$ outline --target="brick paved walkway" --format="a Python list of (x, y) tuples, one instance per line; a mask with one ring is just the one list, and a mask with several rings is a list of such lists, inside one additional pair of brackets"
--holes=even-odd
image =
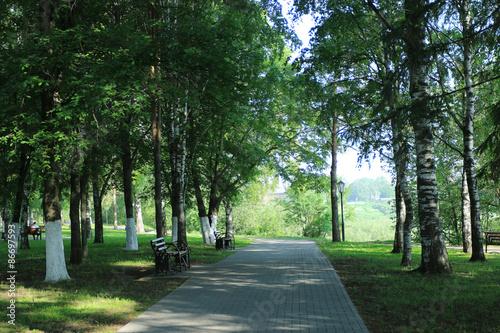
[(357, 332), (368, 332), (363, 322), (331, 265), (315, 244), (311, 241), (257, 239), (253, 244), (239, 250), (234, 254), (216, 264), (193, 267), (189, 270), (176, 276), (191, 276), (188, 281), (117, 332)]

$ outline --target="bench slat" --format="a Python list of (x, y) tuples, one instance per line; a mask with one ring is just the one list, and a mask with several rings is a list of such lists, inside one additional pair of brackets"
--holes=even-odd
[(500, 245), (500, 232), (485, 232), (486, 251), (487, 252), (488, 245)]

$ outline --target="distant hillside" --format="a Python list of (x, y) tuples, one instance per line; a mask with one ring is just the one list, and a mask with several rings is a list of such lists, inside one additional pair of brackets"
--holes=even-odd
[(371, 202), (376, 201), (382, 199), (394, 198), (394, 187), (383, 177), (379, 177), (376, 179), (363, 178), (355, 181), (350, 185), (350, 194), (348, 198), (348, 202), (356, 202), (360, 201), (367, 202)]
[(349, 203), (347, 206), (348, 216), (346, 220), (345, 231), (347, 241), (382, 241), (394, 239), (394, 215), (390, 201), (384, 200), (370, 203), (365, 202)]

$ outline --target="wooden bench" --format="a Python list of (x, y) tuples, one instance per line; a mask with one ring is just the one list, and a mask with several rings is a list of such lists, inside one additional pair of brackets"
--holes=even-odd
[(171, 243), (166, 243), (163, 237), (154, 239), (150, 241), (155, 258), (155, 275), (172, 273), (182, 271), (182, 266), (186, 271), (190, 266), (190, 249), (187, 245), (181, 246), (175, 242)]
[(485, 232), (485, 237), (486, 251), (487, 253), (488, 245), (500, 245), (500, 232)]
[(41, 239), (42, 233), (45, 232), (45, 226), (43, 225), (39, 225), (38, 228), (27, 227), (28, 233), (29, 234), (33, 236), (33, 239)]
[(223, 237), (219, 231), (214, 231), (214, 235), (216, 239), (216, 250), (224, 250), (229, 249), (234, 250), (235, 248), (235, 240), (233, 235), (227, 235), (227, 234)]

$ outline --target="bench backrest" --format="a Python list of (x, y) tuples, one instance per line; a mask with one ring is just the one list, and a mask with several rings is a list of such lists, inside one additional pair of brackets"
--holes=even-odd
[(164, 237), (159, 237), (161, 238), (157, 238), (150, 241), (152, 249), (155, 254), (160, 254), (158, 253), (164, 252), (168, 249), (167, 246), (167, 245), (164, 240)]
[(184, 252), (188, 251), (189, 253), (190, 249), (188, 245), (183, 246), (176, 243), (178, 242), (167, 243), (165, 242), (164, 237), (159, 237), (161, 238), (157, 238), (150, 241), (152, 249), (155, 254), (155, 255), (167, 252)]

